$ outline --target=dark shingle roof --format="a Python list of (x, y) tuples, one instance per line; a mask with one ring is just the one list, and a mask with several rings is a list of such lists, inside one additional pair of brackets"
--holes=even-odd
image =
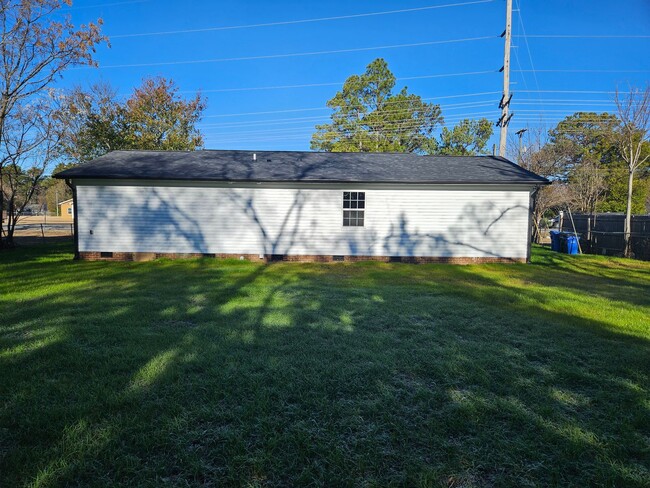
[(442, 183), (451, 184), (480, 183), (513, 184), (547, 184), (547, 180), (501, 157), (487, 156), (470, 157), (460, 156), (423, 156), (407, 153), (338, 153), (282, 151), (200, 150), (196, 151), (114, 151), (92, 161), (58, 173), (56, 178), (188, 180), (212, 181), (307, 182), (394, 183)]

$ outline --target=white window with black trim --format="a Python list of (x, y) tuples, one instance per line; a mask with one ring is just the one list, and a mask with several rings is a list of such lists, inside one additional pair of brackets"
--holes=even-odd
[(365, 203), (365, 192), (343, 192), (343, 227), (360, 227), (364, 226)]

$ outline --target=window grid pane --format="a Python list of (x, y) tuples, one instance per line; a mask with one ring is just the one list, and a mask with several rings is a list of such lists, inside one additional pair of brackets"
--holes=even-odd
[[(365, 192), (343, 192), (343, 226), (364, 226)], [(356, 209), (354, 210), (347, 210), (349, 209)]]

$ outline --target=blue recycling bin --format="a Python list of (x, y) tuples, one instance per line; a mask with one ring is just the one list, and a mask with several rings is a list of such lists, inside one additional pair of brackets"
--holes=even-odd
[(561, 250), (560, 233), (560, 231), (551, 230), (550, 232), (551, 244), (551, 250), (556, 252), (560, 252)]
[(566, 237), (566, 253), (572, 255), (579, 254), (579, 239), (576, 235), (572, 234), (568, 234)]

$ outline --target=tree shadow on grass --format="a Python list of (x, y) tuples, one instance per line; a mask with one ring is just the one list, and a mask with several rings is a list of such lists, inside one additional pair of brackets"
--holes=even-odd
[[(51, 258), (37, 267), (51, 280), (71, 280), (65, 273), (73, 271), (77, 288), (69, 294), (47, 289), (47, 281), (33, 282), (33, 297), (19, 305), (2, 301), (3, 321), (0, 343), (5, 351), (6, 329), (20, 325), (48, 342), (24, 351), (19, 346), (35, 343), (29, 336), (11, 339), (12, 354), (0, 356), (5, 381), (2, 386), (0, 471), (6, 487), (38, 480), (41, 485), (307, 485), (447, 485), (451, 486), (610, 485), (642, 486), (647, 475), (648, 395), (648, 339), (616, 332), (610, 316), (595, 321), (578, 317), (575, 310), (546, 310), (527, 286), (508, 286), (495, 267), (418, 266), (371, 263), (340, 265), (253, 264), (242, 262), (201, 260), (142, 263), (74, 263), (61, 274), (62, 261)], [(558, 285), (556, 293), (561, 298), (567, 291)]]
[(588, 276), (614, 280), (620, 282), (621, 278), (621, 271), (624, 271), (626, 285), (636, 285), (647, 286), (650, 279), (650, 270), (645, 262), (630, 259), (590, 255), (569, 255), (555, 252), (536, 246), (533, 263), (540, 266), (544, 266), (556, 270), (561, 270)]

